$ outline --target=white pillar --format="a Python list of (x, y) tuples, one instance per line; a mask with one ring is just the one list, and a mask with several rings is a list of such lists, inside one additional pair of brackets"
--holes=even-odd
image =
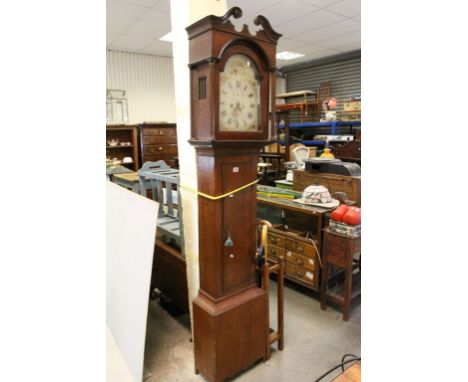
[[(188, 64), (189, 58), (188, 36), (185, 28), (201, 18), (211, 14), (221, 16), (225, 14), (227, 10), (226, 0), (171, 0), (171, 19), (173, 38), (173, 55), (175, 86), (177, 129), (178, 153), (180, 172), (180, 183), (197, 189), (197, 171), (195, 149), (187, 142), (190, 138), (190, 81)], [(183, 213), (183, 224), (187, 270), (190, 312), (192, 318), (192, 301), (196, 297), (199, 287), (198, 223), (198, 204), (196, 195), (182, 188), (181, 193)]]

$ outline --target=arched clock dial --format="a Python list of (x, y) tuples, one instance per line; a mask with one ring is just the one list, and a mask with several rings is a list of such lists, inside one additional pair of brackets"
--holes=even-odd
[(245, 132), (255, 132), (261, 130), (260, 93), (260, 81), (256, 67), (253, 61), (243, 54), (235, 54), (228, 59), (224, 67), (224, 71), (220, 73), (219, 131)]

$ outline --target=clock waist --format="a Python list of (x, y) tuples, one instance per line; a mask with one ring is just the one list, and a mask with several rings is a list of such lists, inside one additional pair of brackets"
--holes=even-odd
[(228, 192), (221, 195), (213, 196), (215, 195), (209, 195), (205, 193), (199, 191), (187, 185), (181, 184), (180, 187), (190, 192), (195, 193), (198, 195), (211, 200), (217, 200), (225, 198), (229, 196), (245, 189), (257, 183), (258, 183), (258, 179), (249, 183), (238, 188)]

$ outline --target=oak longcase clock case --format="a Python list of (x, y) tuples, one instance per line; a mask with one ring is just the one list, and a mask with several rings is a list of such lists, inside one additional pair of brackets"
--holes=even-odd
[(255, 35), (251, 35), (246, 25), (238, 33), (230, 21), (230, 17), (238, 18), (243, 14), (239, 8), (233, 7), (222, 17), (208, 16), (188, 27), (191, 80), (191, 144), (196, 148), (199, 191), (212, 196), (229, 195), (215, 200), (199, 196), (199, 243), (200, 289), (193, 305), (195, 368), (212, 381), (220, 381), (235, 374), (265, 355), (269, 327), (267, 295), (255, 282), (256, 219), (256, 188), (254, 184), (235, 193), (230, 192), (249, 184), (258, 179), (256, 171), (260, 149), (269, 143), (269, 129), (274, 125), (275, 61), (277, 39), (282, 35), (275, 32), (263, 16), (256, 16), (255, 24), (262, 27)]

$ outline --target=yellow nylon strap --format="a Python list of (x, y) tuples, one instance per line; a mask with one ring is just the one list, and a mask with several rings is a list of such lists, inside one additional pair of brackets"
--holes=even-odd
[(216, 196), (212, 196), (199, 191), (189, 186), (181, 184), (180, 187), (201, 196), (211, 200), (217, 200), (221, 199), (245, 189), (259, 182), (258, 178), (257, 180), (231, 191), (222, 195)]

